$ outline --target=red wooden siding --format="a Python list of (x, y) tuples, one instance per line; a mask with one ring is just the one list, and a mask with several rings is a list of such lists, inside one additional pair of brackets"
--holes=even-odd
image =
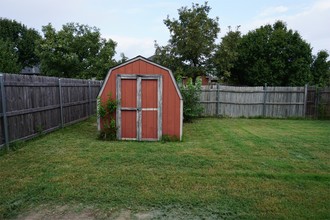
[(142, 80), (142, 108), (157, 108), (157, 81), (155, 80)]
[(122, 85), (121, 89), (122, 89), (121, 93), (126, 95), (121, 97), (121, 103), (122, 107), (136, 107), (137, 100), (136, 91), (137, 90), (136, 85), (136, 80), (131, 80), (125, 79), (127, 80), (122, 80)]
[[(157, 80), (142, 80), (142, 86), (141, 84), (142, 92), (142, 96), (141, 100), (142, 104), (142, 138), (145, 139), (157, 139), (157, 129), (154, 129), (158, 127), (157, 121), (157, 111), (153, 110), (149, 110), (153, 108), (155, 109), (158, 107), (158, 103), (157, 92), (158, 92), (157, 85)], [(148, 110), (143, 110), (143, 109), (147, 109)]]
[(157, 120), (157, 112), (155, 111), (142, 111), (142, 138), (145, 139), (157, 139), (157, 129), (154, 129), (158, 127)]
[(136, 125), (136, 111), (126, 111), (122, 112), (122, 123), (121, 132), (123, 137), (128, 138), (136, 138), (137, 134)]
[[(121, 93), (126, 95), (121, 97), (121, 103), (122, 107), (133, 108), (137, 107), (136, 106), (137, 101), (136, 90), (137, 90), (136, 85), (136, 80), (127, 79), (121, 81), (122, 86), (121, 89)], [(126, 111), (122, 112), (122, 120), (121, 133), (123, 137), (128, 138), (135, 138), (137, 134), (136, 125), (136, 111)]]
[[(162, 91), (162, 134), (176, 136), (181, 139), (182, 127), (182, 117), (181, 106), (182, 102), (176, 86), (171, 77), (169, 70), (142, 58), (143, 59), (137, 59), (127, 63), (128, 64), (123, 64), (110, 70), (109, 75), (106, 80), (99, 95), (104, 103), (111, 92), (112, 98), (116, 99), (116, 79), (118, 74), (158, 75), (158, 74), (162, 75), (163, 90)], [(157, 108), (157, 80), (145, 80), (143, 79), (141, 83), (142, 95), (141, 99), (142, 103), (142, 108)], [(123, 96), (121, 102), (123, 107), (131, 107), (134, 103), (134, 107), (136, 107), (136, 80), (122, 79), (122, 94), (131, 94)], [(135, 116), (136, 112), (128, 113), (126, 110), (125, 115), (122, 115), (123, 120), (131, 121), (131, 126), (127, 125), (121, 127), (122, 135), (136, 136), (136, 118)], [(142, 121), (147, 121), (149, 122), (144, 124), (153, 124), (157, 128), (157, 111), (142, 111)], [(142, 127), (142, 138), (152, 138), (157, 137), (157, 129), (152, 130), (151, 126), (147, 127)], [(102, 122), (98, 125), (102, 127)], [(131, 89), (133, 91), (127, 91)]]

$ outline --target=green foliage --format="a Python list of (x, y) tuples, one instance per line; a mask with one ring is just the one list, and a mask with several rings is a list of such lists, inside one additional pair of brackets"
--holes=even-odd
[(330, 119), (330, 115), (328, 110), (327, 112), (327, 108), (326, 104), (322, 103), (319, 103), (317, 109), (318, 113), (317, 115), (317, 119), (323, 120)]
[(175, 72), (177, 68), (182, 68), (187, 76), (192, 77), (194, 81), (197, 76), (206, 73), (208, 60), (210, 59), (215, 48), (215, 41), (220, 30), (218, 23), (218, 18), (213, 19), (209, 17), (210, 8), (205, 1), (205, 5), (193, 4), (191, 8), (183, 7), (178, 10), (179, 18), (178, 20), (167, 17), (164, 22), (170, 32), (171, 37), (167, 46), (162, 47), (155, 43), (156, 50), (155, 54), (156, 56), (155, 61), (170, 68)]
[(182, 64), (180, 60), (176, 58), (173, 52), (174, 51), (172, 47), (173, 46), (169, 44), (165, 46), (160, 46), (156, 40), (154, 44), (155, 48), (155, 53), (153, 59), (153, 61), (162, 65), (165, 66), (173, 71), (176, 76), (181, 74), (178, 73), (179, 68), (180, 69), (182, 69)]
[(173, 135), (169, 135), (163, 134), (161, 140), (163, 143), (170, 142), (175, 142), (180, 141), (180, 138), (176, 137), (178, 136)]
[(102, 102), (101, 103), (101, 99), (99, 96), (97, 99), (97, 105), (98, 103), (97, 110), (97, 114), (98, 118), (104, 118), (106, 116), (107, 112), (106, 113), (106, 108)]
[(243, 36), (238, 48), (238, 58), (234, 68), (233, 79), (237, 81), (240, 85), (249, 85), (251, 86), (267, 84), (273, 86), (300, 86), (309, 82), (310, 78), (310, 67), (312, 63), (311, 46), (302, 39), (298, 32), (290, 30), (288, 30), (285, 23), (281, 21), (277, 21), (275, 24), (262, 26), (259, 28)]
[(212, 60), (212, 64), (211, 65), (213, 64), (216, 70), (216, 74), (221, 81), (224, 82), (230, 82), (233, 68), (235, 67), (235, 63), (237, 60), (239, 55), (237, 50), (239, 43), (241, 39), (241, 32), (237, 29), (239, 28), (238, 26), (236, 31), (232, 31), (229, 26), (229, 30), (227, 34), (223, 37), (221, 42), (217, 47), (217, 49), (214, 56)]
[(0, 71), (5, 72), (19, 72), (23, 68), (27, 66), (31, 66), (35, 65), (39, 63), (39, 58), (35, 51), (36, 46), (41, 37), (36, 30), (27, 28), (26, 26), (14, 20), (0, 18), (0, 50), (1, 48), (0, 57), (1, 55), (0, 64)]
[(15, 50), (14, 49), (14, 45), (11, 43), (2, 39), (0, 39), (0, 72), (5, 73), (15, 73), (19, 72), (22, 68), (20, 64), (18, 62), (18, 56)]
[(316, 85), (321, 87), (326, 86), (330, 86), (330, 59), (328, 62), (329, 55), (327, 51), (323, 50), (321, 51), (319, 51), (315, 57), (314, 55), (314, 60), (312, 64), (311, 69), (312, 79), (310, 84), (312, 85)]
[(97, 115), (103, 122), (103, 127), (101, 131), (100, 132), (99, 137), (100, 139), (109, 140), (115, 140), (116, 138), (117, 127), (116, 126), (116, 122), (113, 116), (116, 110), (118, 104), (116, 100), (112, 99), (112, 95), (110, 94), (109, 93), (107, 101), (103, 103), (101, 99), (99, 97), (97, 101), (98, 105), (97, 110)]
[(110, 39), (108, 40), (102, 38), (99, 29), (85, 25), (81, 25), (77, 23), (69, 23), (64, 25), (60, 31), (56, 31), (51, 24), (43, 26), (42, 30), (44, 34), (44, 38), (40, 42), (38, 49), (38, 53), (41, 59), (41, 70), (47, 75), (52, 76), (74, 78), (89, 78), (96, 77), (99, 79), (103, 79), (110, 67), (115, 64), (113, 57), (115, 54), (116, 43)]
[(117, 101), (111, 98), (111, 94), (109, 94), (109, 97), (107, 101), (106, 102), (106, 110), (108, 114), (111, 114), (115, 112), (117, 107)]
[(126, 57), (124, 53), (120, 53), (120, 60), (119, 60), (115, 63), (120, 64), (121, 64), (125, 62), (130, 58)]
[(203, 109), (199, 101), (200, 101), (201, 85), (202, 82), (200, 78), (197, 78), (195, 84), (193, 84), (192, 79), (188, 78), (186, 86), (182, 84), (180, 88), (183, 100), (183, 114), (184, 122), (190, 122), (195, 118), (199, 117), (202, 113)]

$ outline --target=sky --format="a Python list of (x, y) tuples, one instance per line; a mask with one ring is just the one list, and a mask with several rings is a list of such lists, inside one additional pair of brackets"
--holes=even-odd
[[(149, 57), (154, 54), (154, 40), (160, 45), (166, 45), (171, 35), (163, 22), (166, 17), (178, 19), (178, 9), (184, 6), (191, 7), (192, 3), (204, 4), (205, 1), (193, 0), (72, 0), (0, 0), (0, 17), (4, 18), (13, 19), (37, 30), (41, 33), (42, 27), (50, 23), (59, 31), (65, 23), (74, 22), (99, 28), (103, 38), (110, 38), (117, 42), (116, 53), (116, 58), (119, 59), (120, 53), (124, 53), (129, 59), (139, 55)], [(228, 30), (228, 26), (234, 28), (240, 24), (240, 31), (244, 34), (263, 25), (272, 24), (277, 20), (285, 21), (288, 28), (298, 31), (304, 40), (310, 44), (315, 55), (319, 50), (326, 50), (330, 53), (330, 0), (209, 0), (208, 5), (212, 8), (209, 17), (213, 18), (218, 17), (221, 31), (218, 36), (217, 43), (219, 43)]]

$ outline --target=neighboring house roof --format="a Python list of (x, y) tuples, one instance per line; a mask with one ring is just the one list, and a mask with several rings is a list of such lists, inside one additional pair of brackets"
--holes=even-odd
[(153, 55), (147, 58), (147, 59), (153, 62), (155, 61), (155, 59), (156, 55)]
[(22, 74), (29, 75), (37, 75), (41, 74), (41, 72), (39, 66), (35, 66), (31, 67), (26, 67), (22, 69), (20, 73)]

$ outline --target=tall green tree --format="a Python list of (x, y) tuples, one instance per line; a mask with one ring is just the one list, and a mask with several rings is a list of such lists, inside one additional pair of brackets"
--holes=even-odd
[(14, 49), (14, 45), (10, 42), (0, 39), (0, 72), (5, 73), (18, 73), (22, 68), (20, 67), (22, 66), (18, 64), (18, 55), (17, 55), (15, 50)]
[(323, 86), (330, 85), (330, 60), (328, 60), (329, 56), (328, 52), (324, 50), (322, 50), (318, 52), (316, 56), (314, 56), (314, 60), (312, 65), (311, 68), (312, 77), (311, 84), (314, 85)]
[[(22, 24), (14, 20), (4, 18), (0, 18), (0, 36), (2, 48), (7, 48), (6, 53), (13, 53), (9, 56), (14, 57), (18, 57), (15, 60), (15, 68), (12, 69), (17, 71), (17, 66), (19, 66), (19, 70), (27, 66), (30, 67), (39, 63), (39, 58), (36, 53), (36, 46), (41, 37), (37, 31), (33, 29), (29, 28)], [(0, 60), (2, 66), (6, 66), (13, 65), (13, 60)], [(8, 48), (9, 45), (12, 48)]]
[(174, 54), (174, 50), (172, 46), (172, 45), (169, 44), (165, 46), (160, 46), (156, 40), (154, 45), (156, 49), (154, 54), (153, 59), (155, 62), (167, 67), (167, 68), (171, 69), (174, 73), (174, 74), (182, 76), (180, 75), (184, 74), (182, 72), (182, 68), (183, 64), (182, 63)]
[(244, 85), (263, 85), (264, 83), (275, 86), (300, 86), (309, 82), (311, 74), (310, 69), (312, 62), (311, 46), (303, 40), (297, 31), (288, 30), (285, 23), (281, 21), (277, 21), (272, 25), (266, 25), (254, 30), (243, 36), (238, 47), (238, 53), (239, 55), (234, 69), (233, 77), (237, 79), (239, 84)]
[(231, 27), (229, 27), (229, 30), (225, 36), (223, 37), (221, 42), (217, 47), (216, 51), (212, 60), (212, 64), (211, 65), (213, 64), (216, 70), (216, 73), (215, 73), (222, 82), (229, 82), (234, 80), (230, 77), (232, 76), (232, 71), (238, 58), (238, 46), (241, 39), (241, 32), (239, 31), (239, 27), (238, 25), (235, 31), (231, 30)]
[(110, 66), (116, 64), (114, 59), (116, 43), (112, 39), (107, 40), (102, 38), (98, 28), (76, 23), (69, 23), (64, 25), (60, 31), (56, 31), (51, 24), (43, 26), (42, 30), (44, 34), (44, 38), (40, 42), (38, 49), (38, 53), (41, 59), (41, 71), (47, 75), (52, 76), (74, 78), (89, 78), (96, 77), (100, 79), (104, 78)]
[(167, 46), (162, 47), (155, 43), (156, 49), (155, 60), (164, 65), (168, 63), (175, 67), (174, 71), (178, 70), (182, 71), (183, 70), (186, 75), (194, 79), (198, 76), (207, 72), (207, 65), (206, 65), (213, 54), (216, 46), (215, 41), (220, 30), (217, 17), (213, 19), (208, 16), (212, 8), (205, 1), (205, 4), (195, 4), (193, 3), (191, 8), (185, 7), (178, 9), (179, 19), (170, 19), (169, 16), (164, 21), (164, 23), (170, 31), (170, 39)]

